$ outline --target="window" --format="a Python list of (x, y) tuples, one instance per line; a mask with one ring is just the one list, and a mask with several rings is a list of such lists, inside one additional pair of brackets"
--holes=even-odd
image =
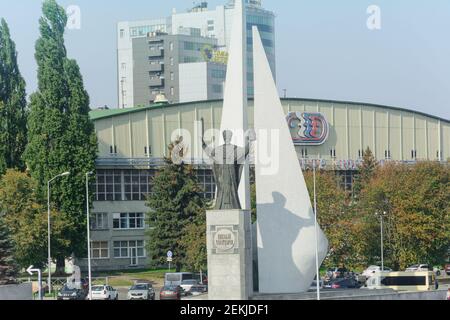
[(91, 230), (107, 230), (109, 226), (108, 221), (108, 214), (106, 213), (93, 213), (91, 217)]
[(123, 229), (143, 229), (144, 227), (144, 214), (142, 213), (116, 213), (115, 215), (114, 213), (113, 224), (113, 228), (118, 230)]
[(152, 179), (155, 174), (154, 170), (123, 170), (124, 182), (124, 201), (142, 201), (146, 200), (147, 196), (151, 191), (150, 184)]
[(136, 249), (136, 254), (138, 258), (145, 258), (145, 242), (141, 240), (136, 240), (138, 241), (114, 241), (114, 258), (130, 258), (131, 256), (131, 249)]
[(96, 191), (96, 201), (118, 201), (122, 200), (121, 189), (121, 185), (122, 179), (120, 171), (110, 170), (97, 170)]
[(170, 89), (170, 93), (173, 97), (174, 93), (174, 87), (171, 87)]
[(174, 79), (174, 74), (172, 71), (170, 74), (170, 80), (173, 81)]
[(196, 171), (197, 176), (197, 180), (199, 184), (204, 191), (204, 197), (207, 199), (214, 199), (215, 197), (216, 186), (212, 170), (210, 170), (200, 169)]
[(122, 71), (126, 71), (126, 63), (122, 63), (121, 66)]
[(212, 78), (219, 79), (225, 79), (226, 75), (226, 71), (225, 70), (213, 69), (211, 73)]
[(172, 57), (170, 57), (170, 65), (173, 66), (174, 64), (174, 58)]
[(92, 259), (109, 259), (109, 247), (108, 242), (91, 242), (91, 253)]
[(123, 38), (124, 36), (124, 31), (125, 33), (124, 29), (120, 29), (120, 38)]
[(174, 49), (174, 43), (172, 42), (171, 41), (169, 45), (170, 51), (173, 51)]
[(212, 84), (212, 89), (213, 93), (220, 94), (222, 93), (222, 85), (220, 85), (214, 84), (213, 86)]

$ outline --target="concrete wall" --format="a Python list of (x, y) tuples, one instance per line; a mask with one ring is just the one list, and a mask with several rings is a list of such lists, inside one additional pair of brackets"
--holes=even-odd
[(32, 284), (30, 283), (24, 283), (26, 284), (16, 285), (12, 285), (0, 286), (0, 300), (32, 300)]

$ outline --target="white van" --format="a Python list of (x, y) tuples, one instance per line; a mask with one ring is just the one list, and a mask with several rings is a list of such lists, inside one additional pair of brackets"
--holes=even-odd
[(165, 276), (165, 286), (181, 286), (183, 282), (183, 281), (196, 279), (194, 274), (192, 273), (181, 272), (179, 273), (166, 273)]

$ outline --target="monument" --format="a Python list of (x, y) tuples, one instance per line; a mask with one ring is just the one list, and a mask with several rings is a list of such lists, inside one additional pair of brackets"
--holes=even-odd
[[(327, 255), (328, 242), (323, 232), (318, 228), (306, 185), (278, 93), (257, 27), (253, 27), (253, 40), (255, 91), (255, 125), (258, 151), (268, 146), (267, 133), (276, 132), (273, 143), (280, 147), (278, 152), (269, 156), (279, 159), (279, 166), (275, 172), (267, 173), (263, 165), (268, 158), (261, 159), (256, 151), (257, 232), (259, 288), (260, 293), (299, 293), (308, 291), (316, 273), (316, 269)], [(243, 134), (248, 130), (246, 64), (247, 27), (244, 1), (236, 0), (226, 80), (221, 129), (222, 137), (218, 147), (209, 146), (204, 140), (203, 127), (201, 136), (203, 149), (210, 159), (217, 185), (215, 209), (207, 212), (207, 241), (209, 300), (246, 300), (253, 296), (253, 250), (250, 204), (250, 189), (248, 156), (251, 142), (256, 139), (249, 134)]]
[(202, 137), (203, 148), (212, 162), (214, 174), (217, 184), (217, 193), (215, 209), (207, 212), (208, 285), (208, 299), (213, 300), (247, 300), (253, 295), (252, 262), (252, 248), (250, 198), (249, 167), (247, 159), (251, 137), (243, 133), (247, 131), (248, 120), (247, 115), (247, 79), (246, 56), (247, 34), (245, 8), (242, 0), (236, 0), (235, 5), (233, 26), (224, 95), (224, 104), (222, 116), (221, 131), (223, 135), (218, 148), (208, 146)]

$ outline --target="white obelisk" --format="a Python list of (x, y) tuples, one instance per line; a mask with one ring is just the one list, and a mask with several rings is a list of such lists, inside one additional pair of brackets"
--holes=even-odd
[[(253, 27), (253, 42), (255, 82), (255, 129), (257, 134), (256, 175), (258, 228), (258, 261), (259, 289), (260, 293), (298, 293), (308, 291), (316, 273), (316, 244), (315, 217), (310, 198), (289, 129), (287, 123), (286, 118), (257, 27)], [(317, 234), (319, 264), (323, 261), (326, 256), (328, 248), (328, 241), (322, 231), (318, 230)]]
[[(247, 75), (247, 34), (245, 5), (243, 0), (236, 0), (233, 16), (233, 22), (225, 86), (224, 95), (224, 101), (221, 126), (221, 133), (225, 130), (230, 130), (234, 133), (232, 143), (240, 147), (244, 147), (244, 135), (248, 128), (248, 112)], [(242, 210), (250, 210), (250, 192), (249, 165), (246, 161), (239, 189), (239, 194)], [(224, 143), (223, 138), (220, 134), (221, 144)]]

